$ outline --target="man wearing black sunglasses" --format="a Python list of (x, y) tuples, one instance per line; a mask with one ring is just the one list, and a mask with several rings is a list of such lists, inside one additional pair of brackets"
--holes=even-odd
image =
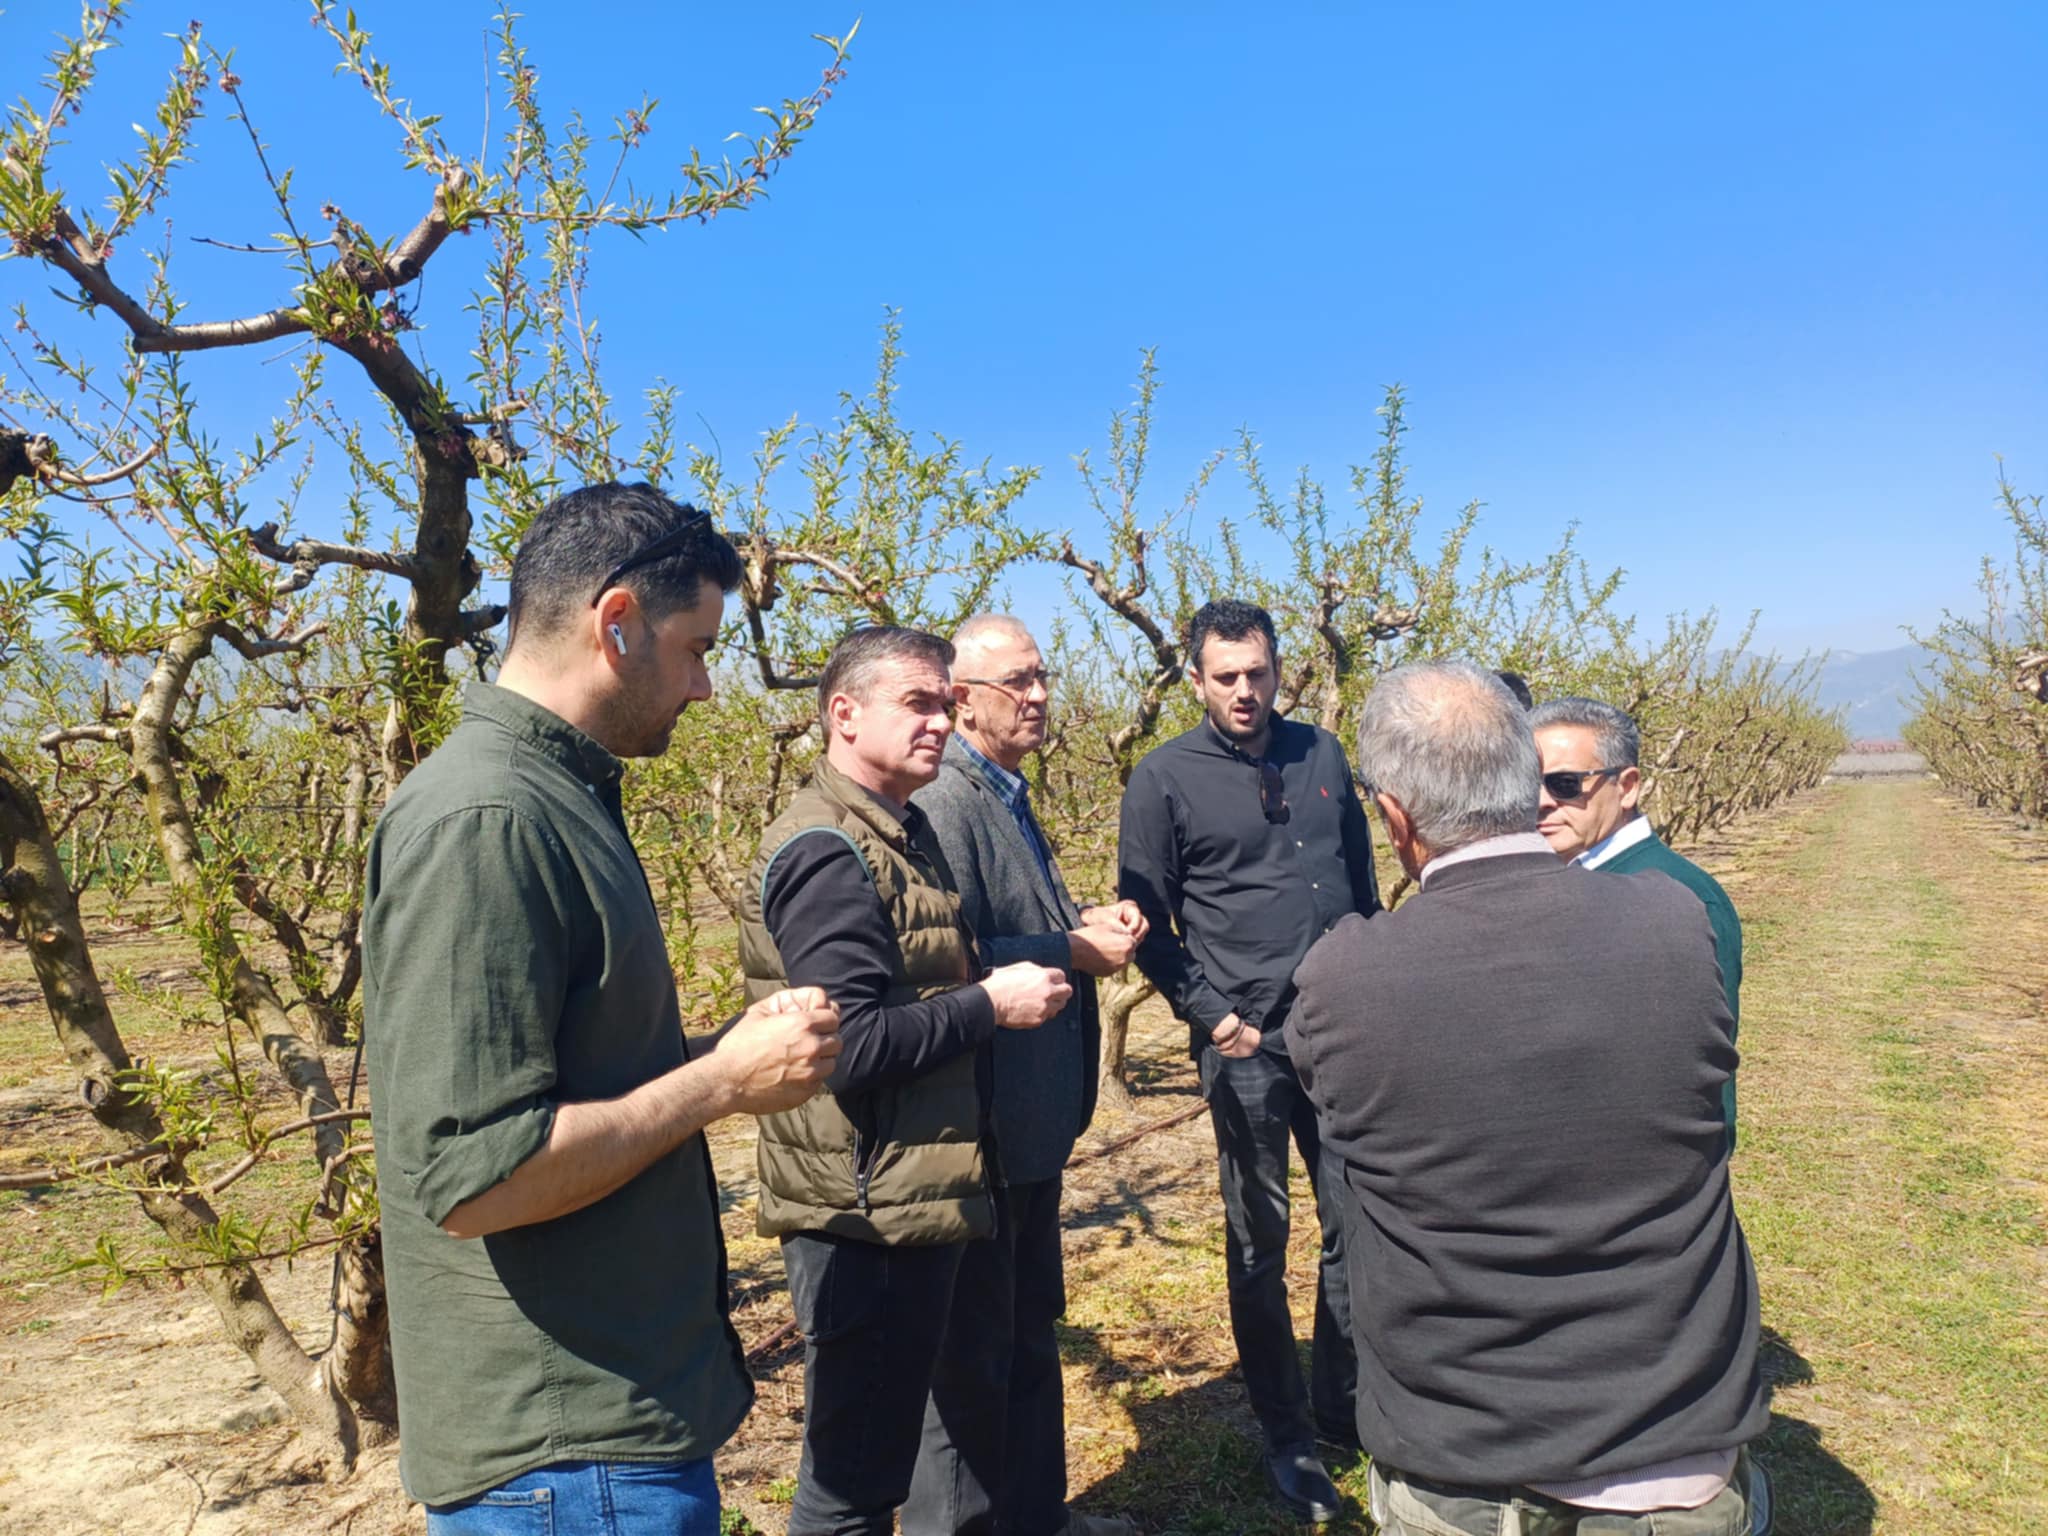
[[(1708, 911), (1730, 1016), (1739, 1021), (1739, 994), (1742, 972), (1742, 935), (1739, 916), (1722, 887), (1707, 872), (1669, 848), (1655, 833), (1641, 809), (1640, 732), (1626, 712), (1597, 700), (1570, 697), (1547, 701), (1529, 716), (1543, 768), (1539, 829), (1560, 856), (1585, 868), (1624, 874), (1656, 869), (1693, 891)], [(1735, 1138), (1736, 1090), (1733, 1074), (1724, 1086), (1724, 1109), (1731, 1149)]]
[[(1226, 1220), (1226, 1264), (1231, 1320), (1250, 1403), (1262, 1427), (1268, 1478), (1290, 1510), (1319, 1523), (1336, 1517), (1339, 1497), (1315, 1451), (1316, 1439), (1355, 1446), (1355, 1372), (1341, 1230), (1322, 1169), (1316, 1117), (1290, 1059), (1286, 1028), (1294, 999), (1293, 972), (1312, 943), (1347, 915), (1378, 911), (1369, 827), (1341, 747), (1327, 731), (1277, 715), (1278, 641), (1269, 614), (1256, 606), (1224, 599), (1201, 608), (1188, 635), (1189, 677), (1205, 708), (1201, 723), (1151, 752), (1134, 770), (1121, 806), (1120, 895), (1135, 901), (1150, 925), (1137, 955), (1139, 966), (1188, 1026), (1216, 1136)], [(1300, 1371), (1284, 1273), (1289, 1230), (1288, 1143), (1298, 1146), (1316, 1193), (1323, 1238), (1309, 1380)]]

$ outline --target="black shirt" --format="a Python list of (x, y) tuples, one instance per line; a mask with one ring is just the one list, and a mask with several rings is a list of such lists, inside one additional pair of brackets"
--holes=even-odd
[(1281, 770), (1286, 820), (1269, 820), (1261, 802), (1259, 761), (1231, 744), (1207, 720), (1149, 753), (1134, 769), (1121, 805), (1119, 893), (1137, 902), (1152, 925), (1136, 956), (1141, 970), (1192, 1029), (1197, 1048), (1232, 1011), (1262, 1032), (1266, 1049), (1285, 1052), (1282, 1034), (1294, 997), (1292, 974), (1312, 944), (1346, 915), (1379, 910), (1369, 826), (1339, 743), (1326, 730), (1275, 715), (1264, 756)]

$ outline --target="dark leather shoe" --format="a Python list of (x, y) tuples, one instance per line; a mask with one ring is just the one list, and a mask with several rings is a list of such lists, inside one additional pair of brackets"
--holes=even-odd
[(1299, 1517), (1312, 1523), (1321, 1524), (1334, 1520), (1340, 1512), (1340, 1495), (1320, 1460), (1308, 1449), (1288, 1449), (1267, 1452), (1265, 1460), (1268, 1481), (1282, 1502)]

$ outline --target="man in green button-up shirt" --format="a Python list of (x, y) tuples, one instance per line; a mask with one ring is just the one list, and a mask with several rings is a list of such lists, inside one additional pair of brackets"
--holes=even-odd
[[(1641, 810), (1640, 733), (1632, 717), (1615, 706), (1585, 698), (1568, 697), (1547, 701), (1529, 715), (1541, 762), (1540, 829), (1558, 855), (1586, 869), (1626, 875), (1654, 870), (1679, 882), (1702, 901), (1709, 918), (1734, 1040), (1739, 1022), (1743, 956), (1740, 917), (1720, 884), (1704, 870), (1675, 852), (1659, 839)], [(1723, 1088), (1723, 1110), (1732, 1152), (1736, 1134), (1736, 1087), (1732, 1074)]]
[(686, 705), (712, 693), (704, 661), (741, 568), (732, 546), (702, 516), (647, 487), (606, 484), (563, 495), (537, 516), (513, 564), (510, 648), (497, 685), (471, 684), (460, 727), (394, 794), (370, 846), (365, 914), (365, 1022), (405, 1481), (438, 1534), (490, 1529), (508, 1507), (548, 1506), (558, 1529), (717, 1532), (719, 1507), (709, 1459), (746, 1415), (753, 1392), (727, 1311), (725, 1257), (704, 1127), (722, 1116), (790, 1109), (814, 1094), (838, 1055), (837, 1011), (813, 988), (764, 999), (708, 1053), (687, 1050), (663, 929), (620, 811), (621, 758), (661, 753)]

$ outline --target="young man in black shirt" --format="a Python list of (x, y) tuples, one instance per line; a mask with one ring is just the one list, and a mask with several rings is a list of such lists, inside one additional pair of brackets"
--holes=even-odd
[[(1354, 1396), (1356, 1373), (1340, 1225), (1321, 1173), (1317, 1121), (1288, 1054), (1286, 1027), (1294, 996), (1292, 974), (1312, 944), (1346, 915), (1378, 911), (1369, 827), (1340, 744), (1321, 728), (1274, 714), (1278, 682), (1277, 638), (1269, 614), (1254, 605), (1225, 600), (1204, 605), (1189, 626), (1190, 678), (1203, 699), (1205, 719), (1141, 760), (1126, 789), (1121, 819), (1119, 895), (1135, 901), (1151, 926), (1137, 954), (1140, 968), (1187, 1024), (1216, 1135), (1226, 1219), (1229, 1310), (1247, 1391), (1263, 1432), (1268, 1476), (1293, 1511), (1321, 1523), (1335, 1517), (1339, 1498), (1314, 1449), (1317, 1438), (1355, 1446)], [(1323, 1237), (1310, 1382), (1299, 1369), (1284, 1274), (1289, 1219), (1288, 1138), (1299, 1147), (1317, 1195)]]

